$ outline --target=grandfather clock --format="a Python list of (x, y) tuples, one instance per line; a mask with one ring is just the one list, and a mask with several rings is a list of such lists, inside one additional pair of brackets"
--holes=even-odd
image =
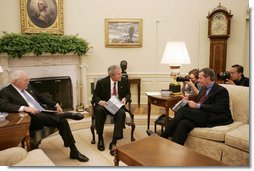
[(214, 69), (216, 75), (221, 72), (224, 72), (226, 68), (227, 45), (227, 40), (230, 36), (230, 29), (231, 19), (233, 15), (231, 15), (231, 11), (219, 4), (216, 8), (214, 8), (210, 14), (210, 11), (207, 17), (208, 19), (208, 36), (210, 39), (210, 56), (209, 67), (213, 69)]

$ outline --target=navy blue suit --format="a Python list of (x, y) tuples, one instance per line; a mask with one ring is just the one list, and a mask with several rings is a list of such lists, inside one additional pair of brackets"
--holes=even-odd
[[(229, 100), (229, 96), (228, 92), (225, 88), (221, 86), (216, 83), (215, 82), (209, 93), (201, 105), (200, 109), (194, 109), (187, 106), (183, 107), (176, 112), (174, 117), (165, 128), (165, 131), (160, 135), (165, 138), (172, 137), (172, 141), (183, 145), (189, 133), (193, 128), (198, 127), (209, 127), (229, 124), (233, 122), (231, 114)], [(198, 101), (203, 91), (206, 91), (203, 89), (199, 92), (197, 101)]]

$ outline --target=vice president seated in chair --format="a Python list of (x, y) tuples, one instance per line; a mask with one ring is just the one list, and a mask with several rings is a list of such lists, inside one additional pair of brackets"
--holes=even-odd
[[(117, 96), (120, 101), (124, 104), (126, 104), (126, 102), (130, 101), (131, 97), (130, 88), (130, 83), (128, 79), (124, 78), (122, 78), (122, 72), (121, 68), (117, 65), (113, 65), (108, 68), (108, 76), (97, 81), (95, 91), (94, 89), (92, 102), (94, 103), (94, 110), (95, 126), (97, 131), (98, 137), (98, 144), (97, 146), (98, 150), (103, 151), (105, 150), (103, 135), (104, 125), (105, 120), (107, 115), (113, 115), (104, 107), (107, 105), (107, 101), (114, 95)], [(114, 116), (115, 123), (114, 126), (113, 137), (111, 142), (109, 146), (111, 156), (112, 154), (113, 156), (113, 148), (116, 144), (119, 139), (123, 138), (123, 129), (125, 126), (125, 116), (126, 118), (125, 110), (126, 112), (125, 106), (122, 106), (116, 113)]]
[[(70, 159), (76, 159), (80, 161), (85, 162), (89, 160), (87, 157), (79, 152), (75, 145), (75, 141), (66, 118), (74, 119), (75, 120), (79, 120), (84, 118), (84, 116), (78, 113), (64, 112), (59, 104), (55, 102), (50, 99), (40, 95), (35, 89), (29, 85), (29, 78), (26, 72), (21, 70), (17, 70), (11, 73), (11, 84), (4, 88), (0, 92), (0, 111), (7, 112), (25, 112), (30, 115), (31, 119), (30, 131), (40, 129), (44, 126), (46, 126), (58, 128), (60, 134), (64, 142), (64, 146), (69, 147), (70, 149)], [(40, 104), (45, 104), (52, 109), (56, 110), (56, 113), (46, 113), (45, 109)]]

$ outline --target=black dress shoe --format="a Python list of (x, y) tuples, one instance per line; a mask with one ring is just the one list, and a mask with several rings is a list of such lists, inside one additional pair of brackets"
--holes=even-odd
[(98, 144), (97, 146), (98, 150), (103, 151), (105, 150), (104, 141), (103, 139), (99, 139)]
[(75, 152), (71, 152), (70, 154), (70, 158), (72, 159), (76, 159), (82, 162), (86, 162), (90, 159), (89, 158), (79, 152), (73, 153)]
[(84, 115), (80, 114), (82, 113), (78, 113), (64, 112), (66, 113), (62, 114), (63, 116), (61, 117), (68, 118), (75, 120), (80, 120), (84, 118)]
[(114, 148), (116, 145), (116, 144), (111, 142), (109, 146), (110, 153), (113, 157), (114, 155)]
[(154, 135), (158, 135), (156, 133), (150, 130), (146, 130), (146, 132), (148, 135), (149, 136)]
[(116, 144), (111, 142), (109, 145), (109, 150), (112, 150), (113, 146), (117, 145)]

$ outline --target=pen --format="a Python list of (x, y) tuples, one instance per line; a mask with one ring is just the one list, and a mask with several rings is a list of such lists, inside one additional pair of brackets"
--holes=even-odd
[(18, 124), (22, 121), (24, 117), (21, 117), (16, 124)]

